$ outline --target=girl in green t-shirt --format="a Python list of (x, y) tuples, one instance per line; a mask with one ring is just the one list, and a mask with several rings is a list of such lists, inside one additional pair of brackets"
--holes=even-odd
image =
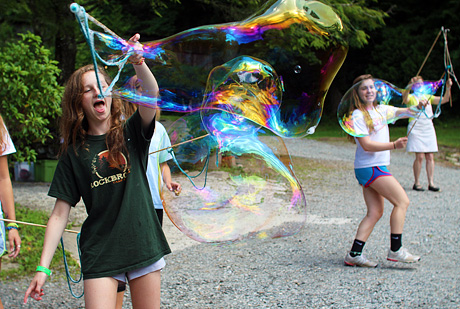
[[(155, 213), (145, 174), (149, 144), (155, 128), (155, 108), (139, 106), (138, 110), (129, 120), (123, 121), (121, 100), (110, 96), (101, 97), (96, 74), (93, 66), (85, 66), (74, 73), (67, 83), (63, 100), (63, 114), (60, 126), (62, 139), (61, 156), (48, 194), (57, 199), (46, 229), (44, 245), (37, 272), (25, 294), (24, 303), (29, 296), (40, 301), (44, 295), (42, 287), (51, 272), (48, 268), (68, 220), (71, 207), (83, 199), (88, 215), (82, 226), (80, 239), (81, 265), (83, 275), (86, 308), (115, 308), (118, 282), (128, 280), (130, 285), (133, 307), (160, 308), (161, 271), (165, 264), (163, 258), (170, 250)], [(138, 33), (129, 40), (139, 53), (131, 56), (129, 60), (133, 65), (137, 76), (142, 81), (143, 95), (158, 97), (159, 89), (155, 78), (142, 57), (142, 47), (138, 42), (140, 37)], [(99, 69), (98, 75), (102, 88), (106, 89), (110, 83), (108, 75)]]

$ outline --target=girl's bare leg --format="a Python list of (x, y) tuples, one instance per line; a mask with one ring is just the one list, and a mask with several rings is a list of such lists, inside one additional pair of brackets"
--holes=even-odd
[(113, 278), (109, 277), (104, 278), (90, 279), (84, 280), (84, 287), (85, 307), (88, 309), (112, 309), (116, 307), (117, 293), (118, 281)]
[(428, 181), (429, 186), (434, 187), (435, 187), (434, 182), (434, 167), (435, 169), (434, 154), (432, 153), (427, 153), (425, 154), (426, 164), (426, 170)]
[(414, 183), (416, 186), (420, 186), (419, 179), (422, 167), (424, 155), (424, 153), (415, 153), (416, 158), (415, 159), (413, 165)]
[(384, 207), (384, 200), (382, 196), (376, 191), (372, 187), (364, 188), (363, 186), (363, 194), (364, 198), (367, 208), (367, 214), (362, 220), (358, 228), (355, 239), (366, 242), (376, 224), (383, 215)]
[(129, 281), (131, 295), (133, 308), (138, 309), (150, 308), (155, 309), (160, 309), (161, 283), (161, 271), (159, 270)]
[(386, 177), (381, 177), (374, 181), (371, 186), (376, 192), (388, 200), (392, 203), (394, 207), (391, 214), (390, 219), (390, 226), (392, 234), (402, 234), (405, 220), (406, 213), (409, 205), (409, 199), (405, 191), (396, 179), (392, 176), (384, 176)]

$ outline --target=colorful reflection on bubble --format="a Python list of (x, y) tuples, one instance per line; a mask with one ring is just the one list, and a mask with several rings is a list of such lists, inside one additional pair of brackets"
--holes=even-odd
[[(190, 113), (179, 120), (168, 129), (172, 143), (179, 143), (194, 136), (205, 136), (208, 129), (213, 128), (219, 133), (190, 143), (186, 143), (175, 149), (176, 167), (180, 167), (190, 179), (181, 181), (182, 189), (180, 196), (166, 195), (165, 210), (173, 223), (184, 233), (191, 238), (201, 242), (215, 243), (232, 242), (252, 237), (264, 238), (268, 237), (272, 238), (288, 236), (297, 233), (304, 226), (306, 219), (306, 202), (301, 186), (295, 177), (288, 152), (281, 138), (241, 116), (239, 124), (233, 114), (221, 111), (207, 114)], [(206, 127), (196, 125), (205, 122), (211, 123)], [(209, 149), (199, 154), (193, 150)], [(235, 125), (227, 125), (230, 121)], [(200, 121), (203, 117), (208, 119)]]
[(135, 73), (130, 65), (120, 69), (128, 54), (134, 52), (130, 43), (112, 35), (94, 31), (94, 43), (98, 58), (105, 65), (118, 67), (121, 76), (113, 93), (131, 102), (146, 106), (158, 105), (163, 111), (186, 113), (168, 131), (172, 144), (184, 143), (174, 148), (175, 168), (183, 174), (182, 193), (178, 196), (166, 195), (166, 212), (176, 226), (188, 236), (198, 241), (214, 243), (235, 241), (251, 237), (280, 237), (295, 234), (303, 227), (306, 220), (306, 202), (301, 186), (295, 176), (288, 152), (282, 138), (299, 138), (313, 133), (321, 118), (325, 96), (333, 79), (344, 61), (348, 49), (344, 39), (342, 23), (337, 14), (328, 6), (318, 1), (294, 0), (270, 0), (249, 18), (237, 22), (197, 27), (157, 41), (143, 43), (143, 54), (160, 87), (160, 98), (156, 99), (147, 93), (137, 93), (127, 82)]
[(248, 56), (240, 56), (212, 70), (209, 76), (203, 102), (202, 110), (221, 110), (233, 114), (235, 118), (242, 117), (250, 119), (254, 122), (263, 126), (268, 127), (271, 118), (276, 115), (280, 107), (279, 103), (282, 97), (282, 82), (269, 64), (261, 60)]
[[(409, 107), (414, 110), (417, 114), (421, 114), (425, 113), (424, 109), (420, 110), (416, 109), (416, 105), (418, 105), (419, 100), (428, 99), (436, 93), (443, 82), (439, 81), (433, 82), (429, 81), (425, 81), (409, 85), (405, 88), (399, 88), (385, 81), (373, 78), (373, 90), (375, 97), (375, 104), (379, 104), (390, 105), (395, 107), (404, 108)], [(337, 112), (338, 121), (343, 130), (350, 135), (357, 137), (361, 137), (366, 135), (357, 133), (357, 129), (354, 124), (357, 116), (366, 115), (366, 113), (352, 113), (357, 109), (364, 111), (368, 108), (359, 94), (359, 88), (364, 81), (361, 81), (352, 86), (345, 94), (340, 101)], [(412, 115), (405, 113), (401, 113), (397, 115), (393, 112), (386, 115), (384, 119), (382, 115), (381, 122), (385, 124), (393, 123), (399, 119)], [(371, 125), (371, 118), (363, 118), (369, 128)]]
[[(205, 108), (207, 80), (212, 73), (233, 61), (239, 61), (239, 66), (235, 68), (234, 75), (243, 66), (252, 67), (252, 58), (269, 65), (272, 75), (277, 77), (281, 86), (272, 97), (254, 94), (253, 101), (258, 100), (268, 102), (278, 107), (262, 114), (254, 107), (248, 109), (244, 116), (256, 123), (269, 129), (281, 137), (301, 137), (311, 133), (318, 124), (322, 113), (324, 99), (333, 78), (344, 61), (347, 51), (343, 38), (341, 20), (329, 6), (317, 1), (293, 0), (268, 1), (261, 10), (243, 21), (198, 27), (180, 33), (161, 40), (143, 43), (144, 54), (160, 85), (162, 98), (158, 103), (163, 111), (190, 112)], [(109, 61), (119, 61), (123, 55), (123, 51), (129, 50), (129, 44), (118, 38), (103, 33), (95, 32), (96, 48), (101, 58)], [(124, 86), (115, 90), (123, 97), (137, 104), (150, 105), (156, 102), (148, 96), (139, 97)], [(122, 73), (120, 81), (126, 80), (135, 73), (128, 66)], [(325, 48), (316, 50), (310, 47), (316, 39)]]

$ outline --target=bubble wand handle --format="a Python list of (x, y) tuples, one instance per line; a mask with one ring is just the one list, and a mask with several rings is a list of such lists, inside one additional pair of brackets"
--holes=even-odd
[(76, 3), (72, 3), (70, 7), (71, 12), (73, 12), (78, 18), (82, 19), (86, 15), (87, 18), (92, 22), (101, 28), (107, 33), (119, 39), (121, 39), (118, 35), (102, 23), (92, 16), (84, 11), (84, 10), (81, 6)]
[[(80, 28), (90, 48), (91, 55), (95, 71), (97, 72), (98, 68), (96, 58), (96, 53), (94, 47), (94, 35), (88, 25), (88, 15), (83, 7), (75, 3), (71, 3), (70, 8), (71, 12), (74, 13), (77, 20), (79, 22)], [(96, 74), (96, 79), (100, 92), (99, 97), (104, 99), (104, 92), (101, 85), (99, 78), (99, 74)]]
[(407, 137), (409, 136), (417, 121), (420, 117), (422, 113), (422, 112), (421, 110), (418, 114), (416, 119), (415, 119), (413, 124), (409, 130), (406, 136)]
[[(111, 92), (115, 84), (118, 80), (121, 72), (129, 57), (135, 52), (133, 48), (123, 39), (103, 24), (93, 17), (87, 13), (84, 8), (76, 3), (71, 3), (70, 8), (71, 12), (75, 14), (77, 20), (80, 26), (80, 28), (90, 48), (90, 51), (94, 67), (96, 71), (98, 70), (97, 59), (99, 59), (104, 65), (111, 66), (118, 66), (118, 72), (107, 89), (103, 91), (99, 78), (98, 74), (96, 74), (97, 82), (100, 92), (100, 97), (103, 98)], [(120, 61), (110, 63), (101, 58), (99, 54), (95, 51), (94, 35), (94, 31), (90, 29), (88, 24), (88, 20), (92, 21), (95, 24), (103, 29), (104, 31), (117, 39), (127, 46), (128, 48), (124, 57), (122, 57)]]

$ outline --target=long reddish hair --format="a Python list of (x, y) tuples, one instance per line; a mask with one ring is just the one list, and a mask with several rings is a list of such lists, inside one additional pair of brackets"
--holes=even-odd
[[(62, 106), (63, 112), (60, 121), (60, 132), (62, 140), (60, 155), (66, 153), (71, 144), (75, 152), (79, 146), (86, 148), (86, 139), (88, 131), (88, 122), (84, 113), (82, 105), (84, 86), (82, 82), (82, 78), (85, 73), (95, 70), (93, 65), (86, 65), (73, 73), (67, 82), (62, 102)], [(123, 131), (123, 124), (121, 117), (123, 109), (121, 100), (117, 98), (112, 98), (110, 118), (110, 128), (106, 135), (106, 144), (109, 151), (108, 161), (113, 166), (121, 166), (123, 162), (119, 162), (120, 154), (124, 152), (127, 154)], [(97, 68), (104, 80), (110, 85), (111, 80), (107, 73), (101, 68)]]
[[(369, 130), (369, 132), (374, 132), (374, 126), (372, 120), (368, 111), (366, 108), (366, 103), (362, 101), (361, 97), (359, 95), (359, 86), (362, 81), (370, 79), (374, 80), (373, 76), (369, 74), (365, 74), (357, 77), (353, 82), (351, 97), (351, 103), (349, 107), (349, 115), (351, 115), (355, 109), (359, 109), (363, 113), (364, 119)], [(354, 138), (350, 135), (347, 135), (348, 139), (354, 142)], [(377, 100), (374, 100), (373, 105), (377, 107)]]

